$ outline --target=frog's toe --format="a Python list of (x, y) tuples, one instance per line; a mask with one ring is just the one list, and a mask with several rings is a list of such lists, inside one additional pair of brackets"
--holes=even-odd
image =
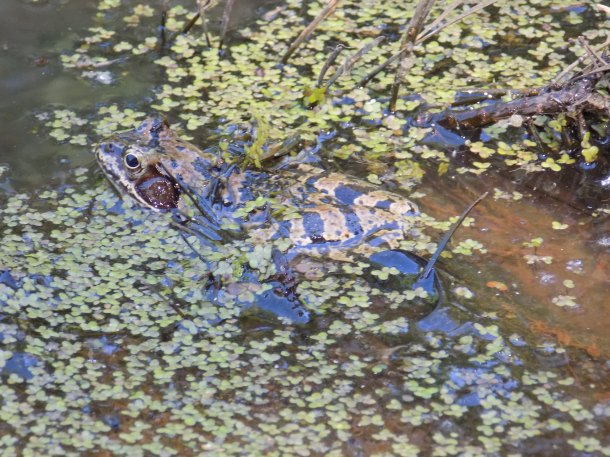
[(309, 311), (299, 302), (291, 299), (278, 292), (274, 289), (270, 289), (260, 294), (256, 295), (254, 303), (255, 306), (261, 309), (272, 313), (277, 317), (286, 319), (295, 324), (307, 324), (311, 318)]

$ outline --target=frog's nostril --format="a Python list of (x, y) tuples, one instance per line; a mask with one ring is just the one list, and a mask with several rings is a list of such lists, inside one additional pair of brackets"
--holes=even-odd
[(118, 156), (119, 155), (123, 152), (125, 148), (123, 144), (114, 142), (107, 142), (102, 144), (100, 147), (101, 152), (105, 154)]
[(108, 154), (112, 154), (116, 153), (117, 149), (118, 149), (114, 143), (104, 143), (101, 148), (103, 152)]

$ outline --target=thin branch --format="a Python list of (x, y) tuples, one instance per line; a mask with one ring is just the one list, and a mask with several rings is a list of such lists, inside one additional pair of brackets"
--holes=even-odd
[(201, 16), (199, 12), (197, 12), (189, 21), (185, 26), (180, 33), (181, 34), (187, 34), (192, 28), (200, 17)]
[(164, 49), (166, 42), (166, 26), (167, 18), (168, 4), (168, 0), (163, 0), (161, 4), (161, 16), (159, 32), (160, 36), (159, 41), (160, 39), (160, 49)]
[(384, 36), (380, 36), (371, 42), (362, 47), (355, 53), (351, 56), (347, 58), (341, 66), (337, 70), (333, 76), (329, 80), (326, 85), (327, 91), (334, 83), (339, 77), (350, 72), (355, 64), (360, 59), (373, 48), (378, 46), (385, 38)]
[[(447, 26), (452, 25), (470, 15), (494, 3), (497, 0), (487, 0), (466, 11), (463, 12), (454, 18), (441, 24), (441, 21), (446, 19), (450, 12), (454, 12), (450, 8), (455, 8), (460, 5), (464, 1), (456, 0), (443, 13), (420, 33), (413, 44), (413, 47), (422, 43), (438, 33)], [(357, 85), (364, 87), (378, 74), (404, 55), (409, 49), (408, 42), (406, 46), (402, 45), (398, 52), (393, 55), (385, 61), (378, 65), (365, 76)]]
[(216, 0), (197, 0), (198, 10), (202, 20), (202, 25), (203, 31), (207, 46), (211, 48), (211, 42), (209, 36), (207, 22), (207, 18), (206, 14), (208, 10), (216, 5)]
[(170, 44), (175, 40), (178, 35), (183, 35), (189, 32), (191, 28), (195, 25), (200, 16), (200, 12), (196, 12), (193, 16), (185, 26), (179, 31), (174, 32), (169, 38), (162, 43), (161, 48), (162, 50), (166, 46)]
[(400, 51), (393, 55), (385, 61), (378, 65), (372, 70), (363, 78), (361, 80), (358, 84), (358, 86), (363, 87), (367, 85), (376, 75), (382, 71), (391, 64), (397, 60), (402, 57), (403, 53), (406, 52), (406, 48), (402, 48)]
[[(554, 86), (558, 84), (565, 76), (573, 70), (587, 58), (588, 54), (579, 57), (573, 62), (569, 65), (554, 78), (549, 85)], [(593, 51), (598, 52), (610, 45), (610, 36), (609, 34), (605, 42), (597, 46), (592, 48)]]
[(461, 13), (457, 16), (447, 22), (444, 23), (439, 26), (435, 21), (427, 27), (418, 38), (417, 41), (418, 44), (426, 40), (435, 35), (443, 29), (452, 25), (456, 23), (473, 14), (474, 14), (496, 2), (498, 0), (486, 0)]
[(392, 63), (400, 58), (404, 58), (404, 54), (411, 52), (424, 21), (430, 10), (435, 0), (421, 0), (417, 5), (416, 10), (408, 25), (405, 33), (402, 38), (399, 52), (395, 54), (376, 67), (361, 80), (358, 85), (363, 87), (374, 77)]
[(435, 19), (428, 25), (422, 34), (426, 33), (427, 30), (432, 30), (438, 27), (442, 29), (441, 23), (452, 13), (463, 3), (466, 1), (464, 0), (455, 0), (452, 4), (445, 8), (443, 12)]
[(395, 77), (391, 89), (390, 99), (389, 106), (389, 111), (393, 113), (396, 109), (396, 105), (400, 88), (401, 83), (404, 77), (414, 64), (415, 60), (412, 49), (410, 50), (407, 56), (402, 59), (399, 67), (396, 72)]
[(591, 70), (587, 70), (581, 75), (572, 78), (571, 81), (572, 81), (592, 75), (598, 73), (608, 73), (610, 69), (610, 64), (607, 64), (602, 66), (596, 67), (597, 68)]
[(424, 23), (428, 16), (436, 0), (420, 0), (417, 5), (413, 16), (410, 21), (404, 34), (401, 43), (403, 47), (409, 43), (414, 43), (417, 41), (417, 37), (424, 26)]
[(428, 16), (434, 4), (435, 0), (420, 0), (417, 5), (413, 16), (409, 22), (401, 43), (401, 47), (406, 49), (401, 61), (400, 65), (397, 70), (391, 90), (389, 108), (390, 112), (394, 112), (402, 79), (407, 72), (414, 65), (413, 53), (417, 37), (421, 31)]
[(600, 64), (605, 66), (606, 62), (601, 57), (596, 50), (592, 49), (584, 37), (582, 36), (578, 37), (579, 43), (587, 53), (594, 67), (597, 68)]
[(329, 2), (303, 31), (299, 35), (291, 45), (281, 59), (281, 63), (285, 64), (289, 58), (300, 45), (304, 42), (320, 23), (334, 12), (340, 0), (329, 0)]
[(320, 72), (317, 80), (316, 87), (320, 87), (322, 83), (324, 77), (330, 66), (334, 63), (338, 56), (345, 47), (343, 44), (338, 44), (335, 48), (331, 54), (329, 55)]

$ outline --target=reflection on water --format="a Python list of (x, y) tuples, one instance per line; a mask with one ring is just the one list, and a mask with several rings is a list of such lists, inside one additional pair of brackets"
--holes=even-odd
[[(610, 348), (610, 340), (605, 330), (610, 324), (609, 317), (604, 310), (609, 279), (607, 265), (608, 247), (603, 244), (610, 230), (610, 222), (607, 217), (591, 218), (590, 211), (575, 197), (561, 201), (528, 186), (512, 184), (501, 176), (489, 174), (484, 181), (472, 179), (445, 180), (442, 187), (453, 191), (438, 195), (438, 180), (426, 191), (427, 195), (420, 203), (424, 209), (440, 219), (455, 214), (479, 192), (496, 188), (496, 198), (489, 198), (477, 207), (477, 224), (473, 229), (464, 228), (456, 239), (472, 237), (483, 242), (489, 252), (481, 257), (482, 264), (465, 265), (447, 260), (445, 265), (455, 276), (475, 286), (493, 301), (488, 303), (488, 298), (476, 302), (485, 310), (512, 315), (531, 328), (537, 328), (538, 322), (543, 321), (549, 329), (566, 334), (570, 338), (563, 343), (591, 350), (593, 354), (603, 353), (608, 356)], [(499, 291), (485, 284), (491, 280), (504, 281), (509, 288)], [(539, 247), (530, 247), (531, 239), (543, 239)], [(512, 192), (523, 192), (523, 198), (511, 199)]]

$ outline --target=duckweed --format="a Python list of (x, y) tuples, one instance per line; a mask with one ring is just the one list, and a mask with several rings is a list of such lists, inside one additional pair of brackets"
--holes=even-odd
[[(491, 315), (473, 315), (458, 303), (474, 297), (466, 285), (451, 285), (439, 309), (411, 310), (427, 296), (425, 290), (382, 290), (377, 283), (398, 276), (392, 267), (374, 268), (365, 261), (339, 262), (318, 259), (296, 290), (314, 319), (306, 325), (284, 322), (258, 309), (245, 309), (273, 273), (271, 246), (236, 239), (216, 251), (189, 240), (211, 265), (204, 265), (169, 225), (169, 216), (129, 207), (83, 170), (77, 170), (70, 186), (40, 192), (36, 199), (19, 193), (9, 196), (0, 207), (3, 256), (0, 260), (0, 376), (0, 450), (3, 455), (304, 455), (516, 455), (531, 452), (533, 444), (546, 453), (610, 455), (607, 432), (610, 410), (602, 394), (610, 388), (607, 364), (526, 334), (515, 336)], [(297, 14), (303, 2), (288, 0), (274, 19), (238, 29), (239, 40), (221, 55), (197, 33), (177, 36), (163, 56), (155, 53), (157, 12), (149, 5), (103, 0), (97, 5), (96, 24), (71, 54), (61, 56), (64, 66), (78, 76), (107, 67), (119, 79), (122, 61), (133, 58), (160, 69), (164, 75), (151, 104), (204, 146), (223, 140), (229, 126), (250, 123), (254, 107), (266, 121), (264, 138), (284, 140), (287, 132), (298, 132), (308, 147), (324, 142), (324, 153), (343, 167), (356, 163), (369, 181), (410, 191), (428, 173), (487, 173), (498, 160), (530, 172), (557, 170), (575, 161), (566, 154), (544, 159), (531, 141), (508, 141), (519, 120), (485, 128), (486, 141), (464, 142), (473, 162), (457, 168), (442, 149), (423, 142), (432, 128), (414, 126), (412, 116), (424, 107), (445, 106), (462, 89), (495, 85), (523, 88), (538, 86), (564, 67), (572, 26), (592, 15), (575, 11), (572, 1), (498, 1), (494, 9), (442, 30), (420, 50), (418, 61), (404, 83), (408, 91), (393, 115), (384, 112), (393, 75), (382, 73), (366, 88), (357, 87), (362, 76), (398, 48), (397, 32), (413, 9), (410, 2), (345, 2), (282, 67), (279, 56), (323, 4), (309, 1), (303, 19)], [(79, 145), (90, 144), (115, 131), (135, 126), (150, 111), (147, 102), (102, 103), (88, 114), (65, 108), (40, 113), (38, 119), (53, 140)], [(326, 93), (304, 103), (304, 95), (314, 84), (328, 51), (338, 43), (359, 47), (381, 32), (374, 24), (386, 24), (390, 40), (370, 53)], [(425, 253), (435, 249), (430, 237), (415, 227), (412, 238), (401, 243), (403, 249)], [(167, 32), (179, 32), (192, 13), (184, 4), (168, 9)], [(549, 264), (553, 258), (538, 254), (542, 238), (524, 242), (526, 264)], [(452, 249), (459, 256), (486, 252), (477, 240), (464, 240)], [(224, 281), (215, 296), (206, 285), (211, 267)], [(591, 40), (605, 39), (607, 25), (600, 23), (586, 32)], [(420, 226), (445, 230), (449, 224), (421, 215)], [(578, 306), (573, 295), (558, 295), (554, 304), (568, 308)], [(523, 194), (495, 189), (495, 199), (519, 200)], [(241, 280), (246, 270), (260, 280), (259, 290)], [(583, 361), (576, 381), (571, 377), (570, 360)], [(588, 142), (581, 153), (587, 163), (597, 159)], [(598, 401), (590, 395), (591, 385), (601, 394)], [(560, 131), (561, 118), (547, 127)], [(543, 141), (552, 144), (553, 134), (548, 132)]]

